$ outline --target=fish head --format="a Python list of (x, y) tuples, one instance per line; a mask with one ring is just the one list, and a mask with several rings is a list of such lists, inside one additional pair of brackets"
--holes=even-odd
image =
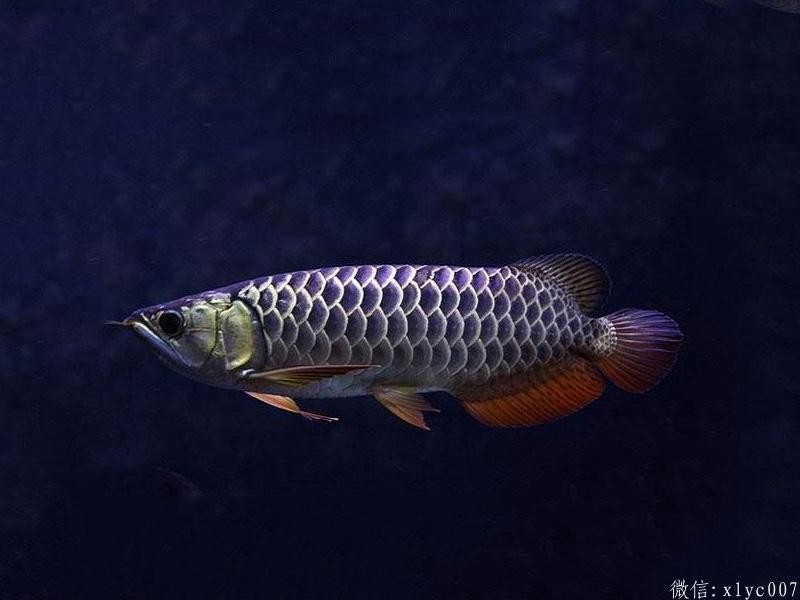
[(230, 294), (207, 293), (188, 297), (134, 311), (122, 324), (130, 327), (161, 360), (174, 370), (193, 379), (223, 387), (235, 387), (244, 369), (263, 364), (264, 344), (258, 316), (242, 299), (232, 298)]

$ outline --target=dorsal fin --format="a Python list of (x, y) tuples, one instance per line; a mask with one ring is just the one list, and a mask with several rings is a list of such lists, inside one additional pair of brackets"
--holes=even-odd
[(610, 287), (610, 281), (604, 268), (595, 260), (586, 256), (578, 254), (556, 254), (533, 257), (513, 264), (515, 268), (552, 279), (569, 294), (574, 297), (581, 310), (585, 313), (590, 313), (600, 307), (608, 295)]

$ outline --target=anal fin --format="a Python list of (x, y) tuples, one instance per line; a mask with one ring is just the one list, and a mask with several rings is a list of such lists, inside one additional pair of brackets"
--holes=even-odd
[(546, 423), (575, 412), (602, 394), (605, 384), (597, 370), (584, 358), (575, 358), (550, 369), (544, 369), (523, 378), (512, 378), (479, 388), (459, 390), (455, 393), (468, 413), (483, 424), (494, 427), (523, 427)]
[(322, 415), (301, 410), (295, 401), (289, 397), (253, 392), (245, 392), (250, 396), (271, 406), (290, 412), (298, 414), (310, 420), (316, 420), (332, 422), (338, 421), (338, 418)]
[(427, 430), (431, 429), (426, 425), (423, 412), (439, 412), (439, 410), (431, 406), (423, 397), (419, 395), (412, 389), (403, 388), (381, 387), (373, 390), (375, 397), (386, 409), (399, 418), (412, 425)]

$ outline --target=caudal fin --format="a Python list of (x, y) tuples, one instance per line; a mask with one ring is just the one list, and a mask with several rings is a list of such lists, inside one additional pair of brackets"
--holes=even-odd
[(636, 309), (622, 309), (603, 318), (609, 325), (608, 331), (604, 333), (602, 343), (608, 350), (599, 352), (594, 362), (611, 381), (623, 390), (635, 393), (642, 393), (652, 388), (668, 373), (674, 363), (683, 338), (677, 323), (667, 316), (657, 311)]

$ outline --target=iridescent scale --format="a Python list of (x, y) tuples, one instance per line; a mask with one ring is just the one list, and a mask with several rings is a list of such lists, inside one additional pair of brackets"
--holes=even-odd
[(302, 396), (340, 396), (367, 393), (372, 386), (383, 384), (412, 387), (418, 390), (453, 389), (466, 385), (472, 386), (562, 361), (570, 351), (585, 349), (592, 335), (592, 320), (581, 313), (573, 298), (551, 281), (513, 266), (489, 268), (395, 265), (367, 265), (328, 268), (273, 275), (229, 290), (247, 302), (260, 316), (268, 357), (263, 370), (302, 365), (330, 365), (359, 364), (380, 366), (362, 373), (334, 378), (306, 387)]

